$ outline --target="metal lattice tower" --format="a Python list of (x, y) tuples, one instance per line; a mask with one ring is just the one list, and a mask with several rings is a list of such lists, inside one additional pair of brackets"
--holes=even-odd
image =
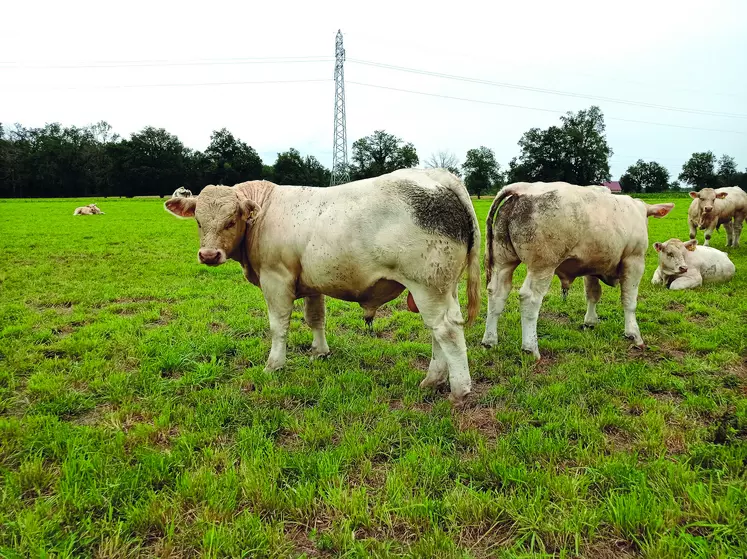
[(335, 63), (335, 70), (334, 74), (335, 84), (334, 125), (333, 156), (331, 179), (330, 186), (350, 181), (348, 166), (345, 106), (344, 69), (345, 51), (343, 45), (343, 35), (339, 29), (336, 36)]

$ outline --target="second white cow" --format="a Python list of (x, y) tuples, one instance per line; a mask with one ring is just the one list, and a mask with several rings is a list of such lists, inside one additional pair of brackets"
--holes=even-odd
[(695, 239), (685, 242), (674, 238), (662, 243), (658, 242), (654, 244), (654, 248), (658, 253), (659, 264), (653, 276), (651, 283), (655, 285), (664, 285), (670, 289), (675, 290), (689, 289), (701, 286), (705, 282), (726, 282), (731, 280), (735, 273), (735, 266), (731, 261), (726, 253), (711, 247), (698, 246)]
[(540, 183), (515, 183), (504, 188), (494, 200), (489, 212), (486, 225), (486, 270), (488, 282), (488, 313), (482, 345), (491, 346), (497, 344), (497, 323), (511, 289), (513, 273), (520, 263), (526, 263), (527, 275), (519, 293), (522, 329), (522, 349), (539, 358), (537, 323), (540, 307), (554, 275), (569, 284), (577, 277), (584, 277), (588, 310), (583, 323), (590, 327), (598, 324), (596, 306), (601, 296), (600, 281), (611, 286), (620, 284), (625, 323), (624, 334), (642, 348), (643, 342), (635, 315), (639, 285), (643, 274), (648, 243), (647, 217), (664, 217), (675, 205), (671, 203), (650, 205), (625, 195), (610, 195), (590, 189), (561, 182)]

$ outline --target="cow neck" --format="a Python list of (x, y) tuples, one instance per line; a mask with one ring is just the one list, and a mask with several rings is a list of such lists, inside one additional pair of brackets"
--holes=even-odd
[(256, 284), (258, 281), (258, 277), (252, 266), (249, 255), (250, 238), (254, 231), (254, 229), (262, 220), (264, 211), (269, 205), (270, 201), (270, 197), (276, 186), (275, 184), (268, 181), (250, 181), (235, 185), (236, 193), (237, 197), (241, 200), (249, 199), (256, 203), (260, 208), (259, 214), (253, 221), (251, 225), (251, 230), (245, 233), (238, 248), (240, 258), (240, 262), (245, 271), (245, 274), (248, 280)]

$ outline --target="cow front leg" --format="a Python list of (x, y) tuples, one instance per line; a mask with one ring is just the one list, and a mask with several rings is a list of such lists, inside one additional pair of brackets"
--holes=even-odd
[(730, 220), (723, 224), (724, 228), (726, 232), (727, 239), (726, 246), (729, 247), (734, 246), (734, 223)]
[(669, 287), (670, 290), (680, 290), (696, 288), (702, 285), (702, 275), (696, 270), (691, 270), (685, 275), (679, 277), (672, 282)]
[(537, 322), (540, 308), (545, 295), (549, 289), (553, 275), (553, 270), (538, 272), (528, 271), (527, 276), (519, 292), (522, 330), (522, 348), (525, 352), (533, 354), (536, 359), (540, 360), (540, 355), (538, 347), (537, 328)]
[(642, 257), (637, 258), (630, 258), (623, 261), (622, 272), (620, 284), (621, 288), (621, 301), (624, 313), (624, 320), (625, 324), (624, 331), (626, 337), (633, 340), (634, 344), (642, 349), (644, 345), (636, 318), (637, 295), (641, 279), (643, 275), (645, 263)]
[(735, 213), (733, 226), (732, 245), (735, 248), (739, 247), (740, 239), (744, 223), (747, 218), (747, 214), (743, 213)]
[(598, 278), (591, 276), (584, 276), (585, 291), (587, 302), (587, 310), (584, 319), (584, 326), (587, 327), (592, 328), (597, 325), (599, 320), (596, 310), (596, 306), (601, 298), (601, 286)]
[(710, 240), (712, 236), (714, 229), (714, 228), (710, 227), (712, 228), (707, 228), (704, 232), (704, 246), (710, 246)]
[(486, 327), (482, 341), (482, 345), (486, 347), (491, 347), (497, 344), (498, 340), (497, 333), (497, 323), (505, 307), (506, 301), (511, 291), (513, 274), (517, 266), (513, 264), (496, 265), (491, 275), (491, 279), (488, 285), (488, 309), (486, 321)]
[(276, 371), (284, 366), (286, 358), (287, 337), (291, 313), (293, 308), (294, 295), (293, 286), (281, 281), (264, 280), (261, 286), (267, 304), (271, 337), (271, 351), (264, 371)]
[(312, 359), (323, 357), (330, 353), (325, 334), (325, 303), (323, 295), (308, 296), (304, 300), (304, 312), (305, 320), (311, 329), (313, 334), (312, 351)]
[(688, 220), (689, 232), (689, 236), (690, 240), (696, 239), (697, 233), (697, 224), (691, 220), (689, 218)]
[(651, 282), (654, 285), (660, 285), (664, 284), (665, 280), (664, 274), (663, 273), (661, 267), (657, 267), (653, 275)]

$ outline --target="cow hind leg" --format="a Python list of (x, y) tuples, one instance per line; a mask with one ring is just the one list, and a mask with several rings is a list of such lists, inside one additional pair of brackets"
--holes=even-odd
[(488, 311), (486, 321), (486, 327), (482, 341), (482, 345), (486, 347), (491, 347), (497, 344), (497, 322), (505, 307), (506, 301), (511, 291), (513, 274), (519, 263), (512, 263), (502, 265), (493, 271), (490, 282), (488, 286)]
[(323, 295), (315, 295), (304, 298), (304, 312), (305, 320), (311, 329), (313, 334), (312, 351), (312, 359), (323, 357), (329, 354), (330, 352), (326, 339), (325, 330), (325, 303)]
[(637, 323), (635, 311), (636, 311), (638, 290), (644, 270), (644, 262), (642, 258), (630, 258), (623, 261), (622, 272), (620, 284), (621, 288), (621, 300), (623, 308), (625, 325), (624, 332), (626, 337), (632, 340), (637, 347), (643, 348), (644, 344), (641, 336), (639, 327)]
[(540, 359), (537, 334), (537, 322), (540, 308), (545, 295), (549, 289), (554, 272), (554, 270), (529, 271), (519, 293), (520, 297), (520, 303), (522, 330), (522, 350), (533, 354), (536, 359)]
[(456, 405), (462, 405), (471, 390), (471, 382), (468, 363), (466, 343), (463, 330), (463, 320), (458, 300), (453, 293), (442, 293), (419, 286), (407, 286), (410, 290), (426, 325), (432, 331), (433, 355), (428, 374), (423, 382), (427, 386), (433, 386), (439, 383), (447, 370), (451, 393), (449, 399)]
[(432, 357), (426, 377), (420, 382), (420, 388), (434, 388), (445, 383), (448, 378), (448, 364), (437, 340), (432, 332)]
[(591, 276), (585, 276), (584, 279), (585, 290), (587, 302), (587, 311), (584, 320), (584, 326), (587, 327), (592, 328), (597, 325), (599, 320), (596, 310), (596, 306), (601, 298), (601, 286), (598, 278)]

